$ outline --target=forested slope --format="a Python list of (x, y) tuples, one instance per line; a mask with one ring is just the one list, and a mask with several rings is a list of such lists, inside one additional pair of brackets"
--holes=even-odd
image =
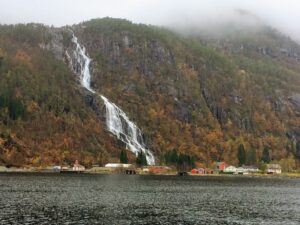
[(38, 165), (69, 162), (76, 158), (88, 164), (117, 160), (120, 150), (125, 148), (106, 129), (104, 121), (105, 113), (101, 99), (85, 92), (78, 84), (78, 80), (68, 66), (65, 51), (72, 48), (72, 30), (93, 60), (91, 64), (92, 78), (92, 88), (108, 97), (125, 111), (128, 115), (142, 130), (148, 147), (153, 151), (159, 163), (163, 163), (163, 157), (165, 153), (174, 149), (193, 156), (197, 162), (210, 163), (221, 160), (237, 164), (237, 148), (241, 143), (246, 147), (249, 165), (259, 163), (264, 148), (269, 147), (272, 160), (297, 158), (300, 154), (297, 150), (300, 134), (300, 108), (300, 47), (291, 40), (274, 30), (264, 27), (243, 36), (231, 35), (215, 38), (199, 36), (186, 37), (162, 28), (136, 24), (124, 20), (105, 18), (90, 21), (69, 27), (59, 28), (51, 28), (35, 24), (0, 27), (0, 40), (1, 140), (0, 157), (3, 164), (31, 164)]

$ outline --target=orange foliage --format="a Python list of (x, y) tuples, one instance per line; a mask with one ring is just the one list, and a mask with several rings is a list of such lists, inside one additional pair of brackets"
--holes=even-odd
[(17, 62), (25, 64), (30, 65), (30, 61), (31, 59), (29, 55), (24, 51), (19, 49), (19, 51), (18, 49), (15, 55), (15, 59)]

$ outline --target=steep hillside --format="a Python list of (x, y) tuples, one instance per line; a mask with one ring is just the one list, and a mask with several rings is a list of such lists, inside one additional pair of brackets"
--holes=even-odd
[(10, 103), (1, 104), (1, 159), (4, 164), (33, 164), (37, 165), (68, 162), (78, 157), (87, 164), (116, 160), (121, 149), (126, 148), (117, 138), (108, 131), (105, 122), (105, 108), (100, 96), (91, 94), (79, 86), (78, 76), (68, 67), (69, 62), (66, 53), (73, 49), (72, 32), (77, 36), (80, 44), (85, 47), (88, 54), (92, 61), (90, 65), (92, 89), (104, 95), (120, 107), (143, 132), (146, 145), (154, 152), (158, 163), (163, 163), (162, 157), (165, 153), (174, 149), (192, 156), (199, 162), (208, 163), (224, 159), (229, 163), (237, 163), (237, 148), (243, 142), (249, 156), (249, 164), (257, 163), (260, 159), (264, 147), (270, 147), (273, 161), (297, 156), (296, 146), (300, 136), (300, 98), (300, 79), (299, 46), (281, 34), (267, 28), (263, 28), (248, 35), (219, 37), (215, 39), (200, 36), (184, 37), (162, 28), (136, 24), (123, 20), (105, 18), (86, 22), (71, 27), (59, 28), (52, 28), (36, 25), (0, 26), (0, 45), (1, 97)]
[(105, 161), (118, 154), (119, 148), (116, 140), (107, 133), (104, 126), (91, 108), (87, 107), (88, 96), (85, 100), (72, 72), (63, 61), (55, 59), (50, 51), (44, 49), (44, 45), (51, 42), (52, 35), (54, 31), (43, 26), (35, 25), (19, 26), (1, 26), (0, 31), (0, 114), (0, 163), (8, 165), (48, 165), (54, 163), (69, 163), (78, 158), (86, 164)]

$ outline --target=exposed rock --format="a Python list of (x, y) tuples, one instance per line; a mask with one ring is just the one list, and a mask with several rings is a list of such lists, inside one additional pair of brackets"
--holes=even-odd
[(52, 52), (57, 59), (61, 60), (65, 57), (64, 56), (65, 51), (64, 51), (62, 29), (49, 29), (49, 32), (51, 36), (51, 41), (48, 43), (40, 43), (40, 45), (39, 46), (44, 49), (46, 49)]
[(125, 48), (129, 48), (133, 47), (132, 41), (131, 41), (127, 35), (126, 34), (123, 38), (123, 43)]
[(292, 104), (297, 112), (300, 113), (300, 94), (295, 94), (291, 96), (287, 99), (292, 103)]

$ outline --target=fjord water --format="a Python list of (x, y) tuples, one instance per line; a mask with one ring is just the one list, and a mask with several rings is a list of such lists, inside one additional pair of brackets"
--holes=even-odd
[[(143, 140), (143, 136), (141, 130), (131, 121), (129, 119), (125, 112), (122, 111), (118, 106), (111, 102), (105, 97), (103, 95), (99, 95), (104, 102), (106, 109), (106, 125), (109, 131), (126, 144), (128, 149), (137, 155), (141, 150), (146, 156), (147, 162), (150, 166), (155, 164), (155, 159), (153, 153), (149, 150), (146, 147)], [(92, 60), (87, 55), (85, 47), (80, 45), (77, 37), (73, 34), (72, 42), (75, 44), (76, 48), (71, 55), (66, 52), (69, 57), (70, 64), (75, 73), (79, 75), (81, 85), (93, 94), (97, 93), (90, 86), (91, 81), (90, 64)]]
[(278, 178), (224, 177), (188, 177), (166, 176), (144, 176), (71, 174), (0, 174), (0, 224), (137, 224), (237, 224), (261, 224), (276, 225), (280, 224), (291, 225), (300, 224), (300, 179)]

